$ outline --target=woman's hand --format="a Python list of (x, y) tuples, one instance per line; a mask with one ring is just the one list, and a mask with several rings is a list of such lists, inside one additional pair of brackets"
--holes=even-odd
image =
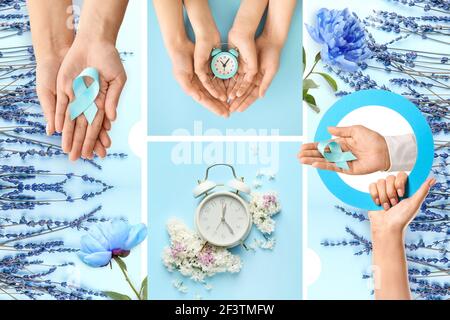
[[(233, 29), (229, 32), (228, 39), (229, 48), (237, 48), (239, 55), (239, 68), (238, 72), (234, 78), (230, 80), (230, 84), (227, 91), (228, 99), (232, 101), (243, 96), (254, 88), (253, 87), (255, 78), (258, 72), (258, 62), (256, 45), (254, 36), (254, 32), (249, 32), (246, 30), (239, 30)], [(236, 110), (231, 109), (232, 112)]]
[(232, 112), (236, 111), (241, 112), (245, 111), (249, 107), (259, 98), (263, 97), (271, 84), (279, 68), (282, 46), (263, 35), (256, 40), (256, 47), (258, 58), (258, 73), (255, 78), (254, 82), (250, 89), (242, 96), (233, 100), (230, 105), (230, 111)]
[(215, 98), (203, 85), (199, 78), (194, 71), (194, 44), (186, 38), (179, 46), (173, 47), (170, 51), (170, 56), (172, 61), (174, 77), (180, 85), (185, 93), (192, 97), (197, 102), (213, 113), (219, 116), (225, 117), (229, 117), (228, 105), (224, 102)]
[(411, 299), (411, 294), (409, 286), (407, 261), (405, 251), (404, 235), (406, 229), (410, 222), (414, 219), (431, 188), (435, 183), (436, 179), (428, 179), (415, 194), (411, 197), (402, 201), (388, 210), (369, 212), (369, 216), (371, 228), (371, 235), (373, 254), (373, 267), (375, 287), (375, 296), (377, 300), (407, 300)]
[(396, 175), (398, 176), (390, 175), (385, 179), (381, 179), (376, 182), (369, 185), (369, 191), (372, 198), (374, 202), (378, 205), (383, 205), (384, 210), (388, 210), (392, 207), (398, 204), (400, 200), (405, 194), (406, 185), (408, 177), (405, 172), (401, 172)]
[(225, 81), (215, 77), (211, 70), (210, 64), (211, 60), (211, 54), (212, 50), (220, 45), (220, 34), (214, 30), (208, 34), (203, 33), (196, 37), (194, 56), (194, 65), (195, 73), (205, 89), (210, 93), (212, 97), (223, 102), (227, 101)]
[[(431, 178), (426, 181), (416, 193), (411, 197), (403, 200), (394, 206), (387, 210), (381, 211), (373, 211), (369, 212), (369, 217), (371, 224), (372, 233), (381, 234), (388, 234), (403, 235), (404, 230), (415, 217), (427, 195), (430, 189), (436, 182), (435, 178)], [(404, 177), (401, 177), (401, 183), (398, 185), (404, 185)], [(392, 184), (392, 178), (391, 182), (385, 181), (386, 185)]]
[[(55, 125), (57, 131), (62, 131), (63, 135), (62, 143), (63, 151), (69, 154), (69, 158), (74, 161), (80, 157), (90, 159), (94, 157), (94, 149), (101, 157), (106, 155), (99, 152), (100, 146), (98, 139), (104, 147), (109, 148), (112, 143), (104, 129), (109, 130), (111, 126), (110, 121), (116, 120), (116, 111), (121, 93), (127, 79), (119, 54), (113, 43), (101, 40), (93, 41), (78, 35), (64, 60), (58, 75), (57, 84), (57, 99)], [(100, 76), (100, 91), (95, 103), (99, 109), (92, 124), (89, 126), (84, 114), (74, 120), (70, 120), (69, 102), (75, 101), (72, 85), (75, 78), (87, 67), (92, 67), (98, 69)]]
[(311, 165), (315, 168), (343, 173), (351, 175), (359, 175), (368, 174), (380, 171), (387, 171), (390, 167), (390, 162), (388, 146), (383, 136), (378, 133), (363, 126), (359, 126), (343, 127), (339, 128), (331, 126), (328, 130), (332, 135), (337, 137), (336, 141), (340, 144), (344, 152), (350, 151), (354, 154), (357, 160), (349, 162), (349, 170), (345, 170), (338, 167), (335, 163), (331, 163), (326, 160), (318, 150), (318, 143), (309, 143), (303, 145), (298, 157), (303, 164)]

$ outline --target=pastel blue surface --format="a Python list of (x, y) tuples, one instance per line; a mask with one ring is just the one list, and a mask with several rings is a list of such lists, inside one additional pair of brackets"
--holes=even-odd
[[(21, 212), (20, 210), (5, 213), (11, 217), (18, 218), (25, 213), (28, 219), (40, 219), (49, 218), (55, 220), (75, 219), (102, 205), (102, 209), (96, 216), (100, 218), (105, 217), (110, 218), (119, 217), (128, 219), (132, 225), (141, 222), (140, 200), (141, 160), (133, 154), (128, 143), (128, 134), (131, 128), (140, 119), (140, 110), (136, 108), (128, 108), (127, 105), (139, 105), (141, 72), (139, 66), (142, 50), (140, 40), (138, 35), (141, 22), (134, 17), (140, 16), (142, 1), (131, 1), (128, 8), (118, 39), (117, 47), (120, 52), (127, 51), (135, 54), (125, 58), (124, 66), (128, 75), (128, 83), (121, 97), (118, 113), (118, 120), (113, 125), (110, 135), (113, 142), (110, 152), (122, 152), (129, 155), (125, 160), (110, 158), (95, 161), (102, 166), (100, 170), (81, 160), (72, 163), (66, 156), (54, 157), (50, 159), (37, 157), (27, 157), (25, 161), (17, 157), (2, 160), (2, 164), (21, 166), (28, 165), (34, 166), (38, 169), (50, 170), (56, 173), (72, 173), (80, 175), (86, 174), (101, 180), (114, 187), (100, 196), (86, 201), (79, 201), (72, 203), (63, 202), (45, 206), (41, 206), (32, 211)], [(89, 267), (82, 263), (75, 253), (66, 254), (62, 253), (48, 256), (47, 262), (59, 264), (64, 261), (74, 262), (75, 266), (71, 268), (63, 268), (54, 275), (53, 279), (65, 281), (79, 281), (84, 287), (99, 290), (113, 290), (132, 296), (132, 291), (124, 280), (119, 268), (115, 267), (111, 270), (109, 267), (96, 269)], [(57, 240), (62, 239), (67, 247), (80, 248), (80, 238), (83, 232), (69, 229), (63, 232), (41, 237), (39, 239)], [(142, 281), (140, 270), (141, 255), (138, 248), (125, 259), (132, 279), (136, 284)], [(90, 185), (74, 179), (66, 189), (71, 196), (81, 196), (84, 192), (99, 191), (98, 185), (95, 189)], [(20, 36), (1, 39), (0, 43), (2, 47), (31, 45), (31, 33), (25, 33)], [(61, 137), (41, 138), (56, 144), (60, 144)], [(29, 112), (40, 112), (40, 107), (29, 108)], [(0, 122), (0, 127), (10, 125), (12, 123)]]
[[(172, 152), (176, 143), (155, 142), (149, 145), (149, 188), (148, 193), (150, 231), (148, 264), (149, 272), (149, 299), (193, 299), (198, 294), (207, 299), (300, 299), (302, 291), (301, 275), (302, 271), (301, 202), (301, 168), (298, 164), (296, 156), (300, 146), (296, 143), (275, 144), (274, 153), (279, 159), (280, 167), (275, 180), (263, 179), (263, 191), (278, 191), (283, 209), (275, 219), (277, 224), (275, 234), (277, 242), (274, 251), (264, 251), (259, 249), (255, 252), (245, 250), (239, 247), (231, 250), (242, 257), (243, 267), (239, 274), (218, 275), (208, 280), (213, 287), (211, 291), (205, 290), (203, 286), (183, 277), (177, 273), (169, 273), (163, 265), (161, 258), (163, 250), (169, 243), (166, 227), (167, 220), (175, 217), (181, 219), (193, 230), (195, 209), (199, 200), (193, 199), (192, 190), (197, 184), (197, 180), (204, 178), (207, 165), (211, 164), (204, 155), (205, 163), (199, 159), (195, 150), (209, 150), (220, 146), (233, 147), (234, 143), (191, 143), (193, 163), (177, 165), (172, 161)], [(243, 176), (251, 186), (259, 169), (266, 168), (268, 165), (242, 164), (237, 156), (234, 161), (228, 161), (235, 166), (237, 176)], [(230, 171), (226, 168), (218, 168), (211, 172), (209, 179), (218, 182), (230, 181)], [(187, 294), (180, 293), (171, 285), (174, 279), (181, 279), (189, 289)], [(254, 238), (261, 238), (260, 233), (254, 228), (248, 239), (248, 243), (252, 243)], [(247, 154), (251, 151), (240, 143), (242, 153)]]
[[(372, 281), (363, 279), (362, 275), (368, 273), (372, 263), (370, 255), (354, 256), (358, 249), (350, 247), (325, 247), (320, 244), (325, 240), (343, 241), (351, 239), (350, 235), (345, 232), (347, 226), (360, 235), (370, 239), (370, 229), (368, 221), (360, 222), (336, 209), (335, 205), (344, 206), (346, 205), (332, 194), (323, 183), (316, 169), (308, 167), (307, 171), (308, 179), (308, 247), (316, 253), (320, 260), (320, 274), (314, 283), (308, 286), (308, 299), (351, 299), (355, 300), (366, 299), (373, 299), (372, 290)], [(362, 18), (366, 17), (371, 14), (373, 10), (393, 11), (404, 16), (416, 16), (420, 14), (417, 9), (401, 5), (393, 1), (383, 0), (366, 1), (356, 0), (342, 0), (338, 1), (320, 0), (304, 1), (304, 23), (312, 23), (315, 14), (320, 8), (339, 9), (348, 8)], [(314, 78), (322, 87), (315, 94), (317, 102), (322, 111), (319, 115), (308, 109), (308, 125), (305, 132), (306, 141), (313, 141), (317, 129), (324, 113), (338, 100), (331, 90), (327, 89), (327, 83), (318, 78)], [(320, 50), (319, 46), (313, 42), (308, 34), (304, 33), (304, 45), (307, 53), (308, 67), (312, 64), (315, 56)], [(379, 43), (386, 43), (397, 36), (393, 34), (370, 30)], [(389, 85), (388, 79), (392, 76), (383, 72), (372, 72), (371, 77), (379, 83)], [(415, 37), (411, 37), (401, 43), (401, 48), (418, 48), (418, 43), (422, 43), (422, 39)], [(427, 235), (407, 232), (407, 238), (411, 241), (419, 241), (420, 238), (431, 241)], [(446, 52), (446, 46), (439, 47), (436, 43), (429, 48), (438, 52)], [(338, 80), (339, 90), (349, 90), (344, 82)], [(346, 206), (350, 210), (359, 213), (366, 214), (365, 210), (360, 210)], [(319, 71), (327, 71), (319, 64)]]
[[(418, 190), (430, 173), (434, 157), (434, 145), (432, 132), (426, 120), (417, 107), (407, 99), (401, 96), (391, 92), (379, 90), (367, 90), (360, 91), (344, 97), (336, 102), (325, 114), (322, 119), (316, 132), (315, 141), (322, 141), (332, 138), (327, 128), (338, 126), (339, 122), (349, 113), (363, 107), (374, 105), (391, 109), (397, 112), (405, 118), (411, 126), (416, 138), (418, 154), (415, 165), (408, 179), (405, 197), (407, 198)], [(369, 193), (363, 192), (348, 186), (336, 172), (324, 170), (319, 170), (319, 175), (326, 186), (336, 197), (347, 204), (357, 208), (368, 210), (382, 210), (382, 207), (375, 204)]]
[[(244, 113), (235, 113), (228, 119), (220, 118), (208, 111), (185, 94), (172, 75), (172, 66), (163, 42), (153, 6), (149, 5), (149, 98), (148, 129), (150, 135), (172, 135), (174, 130), (182, 128), (193, 131), (194, 122), (199, 121), (203, 122), (205, 127), (217, 129), (224, 135), (227, 129), (241, 129), (245, 130), (254, 129), (278, 129), (280, 135), (301, 135), (302, 129), (301, 82), (300, 74), (301, 66), (301, 4), (299, 0), (295, 13), (288, 40), (282, 54), (280, 69), (265, 97), (259, 100)], [(224, 42), (228, 33), (240, 4), (240, 0), (210, 0), (210, 6)]]

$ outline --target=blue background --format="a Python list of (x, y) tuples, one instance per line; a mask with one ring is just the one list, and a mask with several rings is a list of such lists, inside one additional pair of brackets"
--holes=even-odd
[[(301, 276), (302, 272), (301, 211), (301, 168), (295, 158), (300, 146), (296, 143), (281, 143), (279, 157), (281, 166), (274, 182), (264, 179), (263, 190), (273, 190), (279, 192), (283, 211), (275, 218), (277, 226), (274, 234), (277, 242), (274, 251), (264, 251), (259, 249), (255, 252), (237, 248), (233, 249), (233, 253), (239, 253), (244, 264), (239, 274), (220, 274), (206, 281), (214, 286), (211, 291), (206, 291), (203, 286), (181, 276), (177, 273), (171, 273), (166, 270), (161, 259), (163, 250), (169, 243), (166, 227), (167, 220), (175, 217), (182, 220), (189, 228), (194, 229), (194, 213), (198, 202), (191, 196), (198, 179), (204, 179), (206, 164), (196, 165), (176, 165), (172, 162), (171, 152), (176, 143), (155, 142), (149, 145), (149, 224), (150, 228), (149, 243), (149, 299), (193, 299), (197, 293), (206, 299), (301, 299), (302, 287)], [(264, 167), (257, 165), (235, 165), (237, 175), (246, 177), (246, 182), (251, 185), (257, 171)], [(230, 171), (220, 168), (211, 173), (210, 180), (222, 182), (230, 180)], [(173, 279), (182, 279), (189, 289), (187, 294), (180, 293), (172, 285)], [(255, 237), (262, 237), (254, 228), (247, 241), (250, 245)]]
[[(141, 73), (139, 67), (142, 50), (139, 37), (140, 20), (135, 18), (141, 13), (141, 2), (131, 1), (128, 8), (119, 36), (117, 46), (119, 51), (134, 52), (133, 56), (126, 57), (124, 63), (128, 76), (128, 81), (121, 97), (118, 114), (118, 119), (114, 124), (110, 133), (113, 143), (110, 152), (123, 152), (129, 156), (125, 159), (116, 159), (96, 160), (102, 167), (102, 171), (83, 161), (70, 162), (65, 155), (48, 159), (42, 159), (38, 157), (30, 157), (24, 161), (17, 157), (6, 160), (2, 158), (2, 164), (23, 165), (33, 165), (38, 169), (50, 170), (56, 173), (73, 173), (81, 175), (85, 174), (97, 178), (114, 187), (100, 196), (86, 201), (78, 201), (70, 204), (66, 203), (56, 203), (49, 206), (41, 206), (32, 211), (18, 211), (7, 212), (1, 211), (2, 215), (18, 218), (23, 214), (29, 219), (33, 218), (38, 219), (48, 218), (63, 220), (75, 218), (89, 212), (100, 205), (104, 208), (95, 216), (110, 218), (118, 217), (127, 219), (133, 224), (141, 222), (140, 202), (141, 198), (141, 164), (140, 159), (133, 154), (128, 143), (128, 134), (132, 126), (140, 119), (140, 81)], [(57, 277), (62, 281), (78, 278), (85, 287), (97, 290), (110, 290), (133, 295), (116, 265), (112, 270), (108, 267), (96, 269), (84, 265), (79, 259), (76, 253), (71, 254), (52, 254), (45, 258), (47, 262), (59, 264), (63, 261), (70, 261), (75, 263), (75, 269), (63, 268), (51, 277), (54, 281)], [(67, 247), (80, 248), (79, 239), (84, 233), (72, 230), (64, 231), (35, 239), (39, 240), (48, 239), (56, 240), (62, 239)], [(137, 248), (130, 256), (125, 259), (132, 281), (138, 285), (145, 276), (141, 275), (141, 257), (140, 252)], [(98, 191), (98, 188), (82, 182), (78, 179), (74, 179), (67, 187), (68, 194), (74, 197), (90, 191)], [(2, 47), (31, 44), (31, 33), (26, 33), (21, 36), (2, 39), (1, 43)], [(60, 144), (60, 137), (48, 138), (44, 137), (40, 140), (46, 140), (56, 144)], [(11, 125), (10, 123), (0, 122), (0, 126)], [(50, 178), (45, 179), (49, 183)]]
[[(228, 119), (224, 119), (212, 114), (185, 94), (172, 75), (172, 68), (170, 60), (163, 43), (153, 6), (149, 4), (149, 108), (148, 119), (150, 135), (171, 135), (175, 129), (183, 128), (192, 131), (194, 121), (203, 121), (208, 127), (225, 131), (225, 129), (279, 129), (281, 135), (301, 135), (302, 130), (301, 87), (301, 9), (301, 3), (299, 0), (295, 13), (288, 40), (282, 54), (280, 69), (265, 97), (259, 100), (244, 113), (235, 113)], [(210, 4), (215, 19), (224, 42), (228, 33), (240, 4), (240, 0), (210, 0)]]

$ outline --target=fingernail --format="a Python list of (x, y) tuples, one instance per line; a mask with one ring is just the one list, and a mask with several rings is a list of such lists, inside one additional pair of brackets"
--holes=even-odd
[(430, 185), (429, 183), (430, 187), (433, 187), (436, 183), (436, 179), (434, 178), (430, 181)]
[(378, 205), (380, 205), (380, 201), (377, 197), (375, 201), (376, 205), (380, 206)]
[(398, 189), (397, 192), (397, 194), (401, 197), (405, 196), (404, 195), (404, 191), (402, 189)]
[(390, 208), (389, 204), (388, 203), (384, 203), (383, 206), (384, 210), (389, 210)]
[(397, 200), (395, 198), (391, 198), (393, 199), (390, 199), (392, 206), (395, 206), (397, 204)]

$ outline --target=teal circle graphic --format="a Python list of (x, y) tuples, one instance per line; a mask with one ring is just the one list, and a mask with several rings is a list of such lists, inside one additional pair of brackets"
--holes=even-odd
[[(434, 144), (432, 132), (426, 120), (415, 105), (403, 96), (388, 91), (380, 90), (362, 90), (344, 97), (335, 103), (325, 114), (318, 127), (315, 137), (316, 142), (330, 140), (332, 137), (328, 131), (328, 127), (333, 127), (338, 126), (339, 122), (348, 114), (357, 109), (368, 106), (376, 106), (385, 107), (398, 113), (405, 118), (412, 128), (417, 142), (417, 159), (414, 167), (409, 176), (405, 197), (408, 197), (416, 192), (427, 178), (431, 170), (434, 157)], [(354, 207), (366, 210), (382, 210), (382, 206), (377, 206), (373, 201), (369, 193), (362, 192), (353, 188), (343, 181), (336, 172), (323, 170), (317, 170), (321, 179), (330, 192), (343, 202)]]

